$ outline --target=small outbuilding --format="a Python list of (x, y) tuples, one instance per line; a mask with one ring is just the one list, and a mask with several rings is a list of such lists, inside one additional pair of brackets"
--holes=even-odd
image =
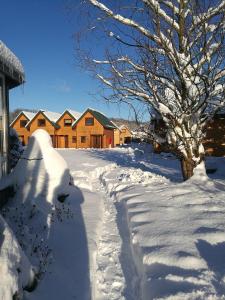
[(24, 70), (22, 65), (20, 61), (8, 47), (0, 40), (0, 178), (8, 172), (8, 147), (9, 125), (9, 90), (22, 84), (25, 80)]

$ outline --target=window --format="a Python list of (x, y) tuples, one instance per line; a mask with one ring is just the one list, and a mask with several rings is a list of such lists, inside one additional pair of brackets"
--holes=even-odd
[(46, 123), (45, 119), (38, 119), (38, 127), (43, 127), (47, 124)]
[(72, 136), (72, 143), (76, 143), (77, 141), (77, 137), (76, 136)]
[(20, 128), (24, 128), (26, 126), (27, 122), (27, 120), (20, 120)]
[(88, 126), (93, 126), (94, 124), (94, 118), (90, 117), (91, 118), (85, 118), (85, 125)]
[(72, 119), (64, 119), (64, 126), (71, 126), (72, 124)]
[(81, 143), (85, 143), (86, 141), (86, 136), (81, 136)]

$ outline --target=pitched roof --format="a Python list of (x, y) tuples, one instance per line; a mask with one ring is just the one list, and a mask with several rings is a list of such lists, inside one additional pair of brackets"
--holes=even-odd
[(74, 122), (72, 125), (73, 128), (83, 116), (88, 112), (90, 112), (99, 122), (104, 128), (111, 129), (117, 129), (117, 127), (102, 113), (96, 110), (89, 108), (86, 110), (85, 110), (83, 114), (76, 120)]
[(111, 122), (116, 128), (117, 129), (120, 131), (122, 130), (120, 128), (115, 122), (111, 121)]
[(54, 112), (48, 111), (42, 111), (43, 113), (51, 122), (56, 123), (58, 119), (61, 115), (62, 114)]
[(67, 111), (76, 119), (78, 119), (82, 114), (79, 112), (69, 109)]
[(56, 122), (58, 122), (62, 117), (65, 113), (69, 113), (71, 116), (72, 117), (76, 120), (77, 119), (82, 115), (80, 112), (74, 111), (70, 109), (66, 109), (61, 115), (60, 113), (60, 116)]
[(12, 82), (11, 88), (12, 87), (13, 87), (20, 84), (24, 82), (25, 78), (25, 75), (23, 67), (21, 62), (20, 61), (10, 49), (0, 40), (0, 70), (9, 77)]
[(11, 123), (10, 126), (12, 126), (21, 115), (24, 115), (29, 121), (34, 117), (36, 113), (25, 111), (21, 111)]
[(124, 128), (131, 132), (131, 131), (128, 126), (127, 126), (123, 124), (118, 128), (121, 130)]
[(42, 113), (50, 122), (54, 127), (57, 127), (56, 122), (61, 115), (60, 113), (52, 112), (51, 111), (39, 110), (33, 117), (26, 125), (26, 127), (28, 127), (34, 118), (40, 113)]

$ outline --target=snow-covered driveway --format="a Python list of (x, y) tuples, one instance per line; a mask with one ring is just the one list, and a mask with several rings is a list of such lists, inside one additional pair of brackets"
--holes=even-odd
[[(220, 179), (218, 183), (207, 179), (202, 176), (201, 180), (181, 183), (179, 164), (172, 156), (155, 155), (150, 153), (146, 154), (141, 150), (129, 148), (105, 150), (58, 150), (67, 162), (74, 180), (75, 187), (71, 187), (71, 194), (66, 200), (70, 207), (70, 212), (74, 217), (54, 227), (50, 243), (54, 253), (53, 261), (43, 279), (35, 291), (29, 295), (29, 299), (58, 300), (64, 299), (95, 300), (142, 300), (165, 299), (173, 300), (188, 299), (224, 299), (225, 287), (225, 189), (222, 176), (218, 172)], [(224, 167), (224, 159), (218, 164)]]

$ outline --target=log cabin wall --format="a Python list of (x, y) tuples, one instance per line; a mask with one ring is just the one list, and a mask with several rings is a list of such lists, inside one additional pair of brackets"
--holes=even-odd
[(120, 128), (120, 144), (130, 143), (131, 141), (132, 135), (130, 131), (127, 127), (124, 126)]
[[(89, 148), (94, 147), (93, 143), (96, 142), (96, 143), (99, 141), (94, 141), (94, 136), (96, 136), (96, 140), (98, 135), (100, 140), (101, 138), (101, 144), (102, 144), (100, 148), (104, 147), (104, 140), (103, 136), (104, 132), (104, 128), (93, 115), (89, 112), (87, 112), (81, 118), (76, 125), (76, 129), (77, 143), (77, 148)], [(92, 118), (95, 120), (94, 121), (93, 125), (86, 125), (86, 119), (88, 118)]]
[(103, 147), (105, 148), (109, 148), (114, 147), (114, 130), (108, 129), (104, 129), (104, 142)]
[[(38, 129), (42, 129), (48, 132), (52, 139), (53, 146), (55, 147), (55, 142), (56, 128), (48, 119), (42, 112), (39, 112), (31, 121), (29, 125), (29, 129), (30, 135), (31, 136), (34, 131)], [(45, 120), (45, 124), (41, 126), (40, 127), (39, 120)]]
[[(72, 124), (75, 120), (76, 119), (67, 112), (65, 112), (58, 121), (57, 124), (58, 126), (59, 124), (59, 129), (56, 130), (55, 145), (58, 148), (77, 148), (76, 130), (72, 129)], [(69, 125), (70, 121), (72, 123)]]
[(120, 141), (120, 130), (118, 129), (114, 129), (114, 147), (120, 145), (121, 144)]
[(29, 130), (25, 127), (25, 124), (29, 122), (29, 119), (23, 114), (21, 114), (13, 123), (11, 127), (16, 130), (17, 133), (23, 145), (27, 145), (30, 134)]
[[(83, 115), (78, 121), (73, 128), (71, 124), (75, 121), (75, 118), (67, 111), (58, 119), (57, 124), (50, 121), (42, 111), (38, 112), (30, 122), (28, 126), (20, 129), (20, 122), (23, 118), (21, 117), (15, 124), (15, 128), (20, 135), (24, 137), (25, 143), (26, 145), (29, 138), (35, 130), (40, 129), (46, 130), (52, 138), (53, 146), (57, 148), (105, 148), (114, 147), (115, 142), (114, 139), (114, 132), (115, 128), (105, 128), (95, 116), (91, 111), (87, 110)], [(103, 122), (106, 122), (106, 127), (111, 125), (109, 120), (109, 125), (107, 122), (107, 118), (96, 111), (94, 112), (101, 118), (103, 118)], [(119, 143), (119, 135), (117, 138)], [(68, 126), (68, 122), (70, 123)]]
[(213, 120), (208, 124), (206, 131), (206, 135), (205, 139), (203, 143), (204, 146), (206, 151), (206, 155), (212, 156), (216, 156), (220, 157), (221, 156), (225, 156), (225, 115), (217, 115), (219, 116), (215, 116)]

